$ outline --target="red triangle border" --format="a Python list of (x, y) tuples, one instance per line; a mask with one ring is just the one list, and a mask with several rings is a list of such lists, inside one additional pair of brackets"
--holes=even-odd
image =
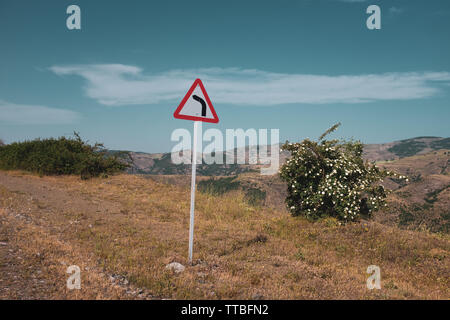
[[(205, 89), (201, 80), (197, 78), (173, 114), (175, 118), (180, 119), (198, 121), (213, 123), (218, 123), (219, 119), (217, 115), (209, 97)], [(200, 117), (191, 116), (185, 115), (181, 115), (180, 113), (185, 104), (197, 86), (199, 85), (213, 116), (213, 119)]]

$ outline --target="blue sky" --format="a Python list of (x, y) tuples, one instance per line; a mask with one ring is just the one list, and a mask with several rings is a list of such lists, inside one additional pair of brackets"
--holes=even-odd
[[(279, 128), (281, 140), (298, 140), (308, 137), (314, 138), (338, 120), (343, 124), (336, 136), (359, 139), (366, 143), (378, 143), (426, 135), (449, 137), (450, 99), (450, 2), (446, 0), (413, 1), (409, 0), (363, 1), (351, 0), (245, 1), (62, 1), (38, 1), (0, 0), (0, 138), (8, 142), (43, 137), (69, 135), (75, 130), (91, 142), (102, 141), (108, 148), (153, 152), (169, 151), (176, 143), (170, 141), (171, 132), (178, 127), (192, 129), (192, 122), (174, 119), (172, 114), (196, 77), (201, 77), (220, 119), (219, 124), (205, 124), (203, 128)], [(371, 4), (380, 5), (382, 13), (382, 30), (368, 30), (366, 26), (366, 8)], [(81, 7), (82, 30), (68, 30), (66, 26), (66, 9), (72, 3)]]

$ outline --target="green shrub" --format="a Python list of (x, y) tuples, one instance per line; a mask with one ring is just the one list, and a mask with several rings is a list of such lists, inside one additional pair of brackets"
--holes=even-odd
[(256, 188), (249, 188), (246, 192), (244, 198), (245, 201), (250, 205), (255, 206), (259, 206), (264, 205), (266, 197), (266, 192)]
[(389, 152), (391, 152), (400, 157), (407, 157), (415, 155), (422, 150), (428, 146), (424, 143), (425, 142), (410, 140), (405, 140), (407, 141), (402, 141), (398, 144), (388, 149)]
[(414, 216), (405, 208), (403, 207), (399, 210), (401, 210), (401, 212), (399, 216), (399, 226), (406, 226), (415, 220)]
[(446, 149), (450, 149), (450, 138), (445, 138), (445, 139), (434, 141), (431, 142), (431, 147), (433, 150)]
[(362, 215), (367, 215), (385, 205), (386, 192), (379, 183), (387, 176), (393, 176), (404, 179), (404, 177), (388, 171), (382, 170), (362, 159), (363, 146), (361, 142), (338, 140), (323, 140), (327, 135), (338, 128), (340, 123), (335, 125), (324, 133), (317, 142), (306, 139), (299, 143), (292, 143), (286, 142), (281, 148), (290, 152), (291, 156), (280, 169), (280, 177), (287, 182), (288, 194), (286, 201), (288, 209), (293, 216), (302, 215), (313, 219), (330, 216), (345, 221), (357, 220)]
[(239, 181), (233, 181), (236, 179), (236, 175), (232, 177), (220, 178), (213, 178), (206, 180), (200, 181), (197, 186), (199, 191), (203, 193), (208, 193), (214, 195), (222, 195), (227, 192), (233, 190), (237, 190), (240, 186)]
[(57, 139), (52, 138), (46, 139), (37, 139), (32, 141), (16, 142), (8, 145), (0, 146), (0, 169), (7, 170), (24, 170), (44, 175), (69, 175), (74, 174), (79, 175), (84, 179), (97, 176), (111, 174), (122, 171), (129, 166), (126, 162), (125, 157), (126, 153), (117, 153), (113, 155), (108, 155), (102, 144), (97, 143), (92, 146), (82, 140), (78, 134), (74, 133), (76, 137), (72, 138), (61, 137)]

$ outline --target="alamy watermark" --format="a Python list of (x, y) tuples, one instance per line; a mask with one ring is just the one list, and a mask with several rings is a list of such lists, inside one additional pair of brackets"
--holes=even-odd
[[(256, 129), (252, 128), (245, 130), (240, 128), (236, 129), (225, 129), (225, 140), (222, 131), (213, 128), (207, 129), (203, 134), (201, 124), (199, 127), (199, 135), (200, 139), (197, 142), (197, 153), (202, 155), (197, 157), (197, 164), (201, 164), (203, 160), (207, 164), (239, 164), (261, 165), (261, 175), (272, 175), (279, 171), (279, 129)], [(180, 128), (173, 131), (171, 137), (171, 141), (179, 142), (172, 148), (171, 155), (172, 164), (191, 164), (191, 158), (192, 140), (191, 133), (186, 129)], [(209, 143), (203, 148), (203, 142)], [(268, 138), (270, 133), (270, 143)], [(248, 145), (245, 144), (248, 140)]]
[[(77, 5), (69, 5), (66, 10), (66, 12), (69, 16), (67, 17), (66, 24), (67, 29), (72, 30), (81, 30), (81, 8)], [(370, 15), (366, 21), (366, 25), (369, 30), (381, 30), (381, 8), (377, 5), (371, 5), (366, 8), (366, 13)]]
[(380, 267), (375, 265), (369, 265), (366, 272), (371, 275), (367, 280), (366, 284), (368, 289), (370, 290), (377, 289), (381, 289), (381, 274)]
[(66, 273), (70, 274), (69, 278), (67, 280), (66, 284), (68, 289), (71, 290), (75, 289), (80, 290), (81, 288), (81, 270), (79, 266), (75, 265), (72, 265), (67, 268)]

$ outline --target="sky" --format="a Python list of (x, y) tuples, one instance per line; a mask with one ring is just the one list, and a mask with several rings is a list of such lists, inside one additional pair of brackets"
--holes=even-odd
[[(177, 143), (170, 140), (171, 134), (177, 127), (192, 130), (192, 121), (173, 119), (173, 113), (196, 78), (201, 78), (219, 118), (219, 124), (204, 124), (202, 129), (280, 129), (280, 141), (298, 141), (307, 137), (316, 138), (334, 123), (343, 123), (334, 137), (358, 139), (365, 143), (381, 143), (421, 136), (449, 137), (450, 101), (450, 0), (386, 0), (208, 1), (124, 1), (44, 0), (40, 1), (0, 0), (0, 139), (9, 142), (48, 137), (69, 136), (75, 131), (91, 142), (103, 142), (107, 148), (148, 152), (168, 152)], [(81, 8), (81, 30), (68, 30), (66, 8), (73, 3)], [(369, 30), (366, 25), (368, 6), (373, 4), (381, 7), (381, 30)]]

